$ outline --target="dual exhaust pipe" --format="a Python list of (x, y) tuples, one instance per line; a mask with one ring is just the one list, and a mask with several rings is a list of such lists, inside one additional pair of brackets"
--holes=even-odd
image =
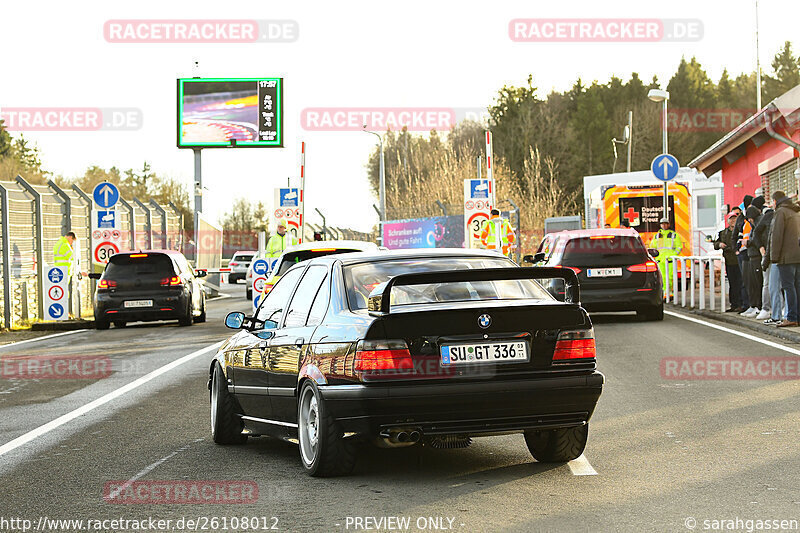
[(390, 432), (389, 440), (394, 443), (416, 443), (420, 440), (421, 436), (420, 432), (416, 430), (406, 431), (401, 430), (397, 432)]
[(378, 441), (379, 445), (383, 447), (397, 447), (410, 446), (419, 442), (422, 437), (422, 432), (416, 428), (395, 428), (381, 431)]

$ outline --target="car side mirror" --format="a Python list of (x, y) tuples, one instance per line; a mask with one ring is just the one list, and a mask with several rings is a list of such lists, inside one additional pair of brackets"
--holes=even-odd
[(97, 280), (101, 278), (102, 274), (103, 273), (97, 273), (91, 272), (93, 273), (89, 273), (88, 276), (91, 279), (95, 279)]
[(265, 320), (264, 322), (263, 320), (262, 328), (265, 330), (271, 330), (276, 329), (278, 328), (278, 324), (276, 321), (270, 320)]
[(534, 256), (529, 254), (528, 255), (524, 255), (522, 258), (522, 262), (525, 263), (534, 263)]
[(244, 312), (231, 312), (226, 316), (225, 320), (225, 324), (227, 328), (234, 329), (242, 329), (244, 323), (246, 318)]
[(200, 278), (205, 277), (208, 275), (208, 271), (204, 269), (197, 269), (199, 270), (195, 270), (194, 273), (195, 277)]
[(648, 254), (653, 258), (658, 257), (659, 253), (660, 252), (656, 249), (648, 248), (650, 249), (647, 249)]

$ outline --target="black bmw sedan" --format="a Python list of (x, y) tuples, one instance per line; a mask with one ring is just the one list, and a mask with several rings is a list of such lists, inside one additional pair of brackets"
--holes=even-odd
[[(264, 299), (253, 318), (235, 312), (226, 316), (226, 325), (240, 330), (222, 345), (209, 367), (212, 438), (219, 444), (244, 443), (250, 435), (269, 435), (299, 443), (301, 462), (308, 474), (319, 476), (346, 474), (355, 466), (357, 440), (369, 440), (382, 447), (425, 445), (440, 448), (466, 447), (473, 437), (523, 432), (529, 451), (538, 461), (565, 462), (581, 456), (587, 441), (589, 421), (603, 388), (604, 376), (596, 370), (594, 333), (588, 314), (580, 307), (577, 278), (570, 269), (522, 268), (493, 252), (443, 249), (335, 255), (304, 262), (290, 269)], [(564, 278), (567, 288), (567, 301), (556, 301), (537, 280)]]

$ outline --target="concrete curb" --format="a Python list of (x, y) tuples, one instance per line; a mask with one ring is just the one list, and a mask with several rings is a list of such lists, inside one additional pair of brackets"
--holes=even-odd
[(714, 311), (686, 308), (672, 304), (665, 304), (665, 309), (689, 315), (695, 315), (710, 319), (715, 321), (737, 326), (766, 335), (797, 343), (800, 343), (800, 331), (796, 328), (777, 328), (774, 326), (768, 326), (763, 324), (739, 317), (737, 313), (719, 313)]
[(31, 331), (67, 331), (83, 329), (94, 329), (94, 320), (66, 320), (68, 321), (54, 322), (39, 322), (31, 325)]

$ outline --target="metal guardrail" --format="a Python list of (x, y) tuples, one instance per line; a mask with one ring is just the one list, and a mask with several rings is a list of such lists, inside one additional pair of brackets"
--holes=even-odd
[[(708, 301), (708, 310), (715, 310), (716, 293), (716, 286), (720, 287), (719, 304), (721, 312), (726, 311), (726, 275), (724, 258), (720, 256), (674, 256), (669, 258), (671, 269), (671, 276), (666, 276), (664, 280), (664, 295), (666, 301), (676, 305), (687, 306), (687, 292), (689, 300), (689, 307), (695, 308), (696, 298), (695, 283), (699, 290), (697, 291), (698, 309), (706, 309), (706, 301)], [(716, 261), (721, 261), (721, 267), (718, 271), (720, 277), (719, 284), (716, 283)]]
[[(52, 265), (54, 245), (67, 231), (73, 231), (77, 236), (76, 253), (80, 271), (92, 271), (91, 229), (93, 202), (91, 196), (76, 186), (62, 189), (51, 180), (44, 184), (31, 184), (18, 175), (13, 181), (0, 181), (0, 273), (2, 280), (0, 287), (0, 326), (7, 328), (36, 319), (44, 320), (43, 278), (45, 265)], [(181, 250), (183, 246), (182, 216), (174, 205), (162, 206), (151, 200), (141, 202), (121, 199), (117, 209), (123, 241), (122, 249), (133, 249), (138, 245), (156, 244), (169, 249)], [(79, 317), (83, 314), (91, 314), (94, 280), (73, 278), (68, 303), (68, 310), (72, 316)]]

